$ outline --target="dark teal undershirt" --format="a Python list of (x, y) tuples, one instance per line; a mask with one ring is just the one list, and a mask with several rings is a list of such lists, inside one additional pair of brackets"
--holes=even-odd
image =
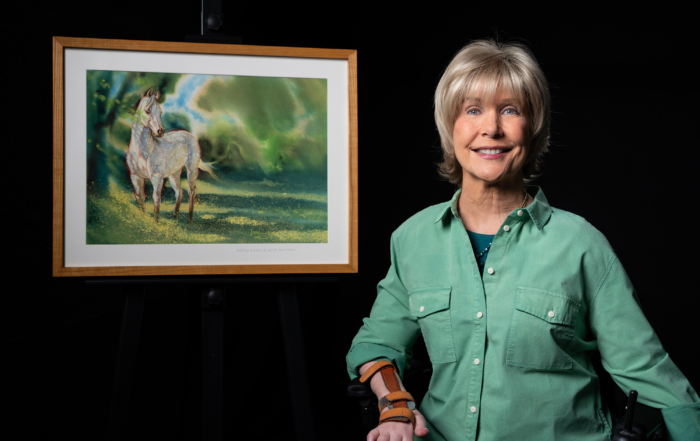
[(488, 235), (476, 233), (467, 230), (468, 235), (475, 255), (480, 273), (483, 278), (484, 265), (489, 252), (483, 254), (485, 255), (479, 257), (479, 254), (483, 252), (492, 242), (495, 235)]

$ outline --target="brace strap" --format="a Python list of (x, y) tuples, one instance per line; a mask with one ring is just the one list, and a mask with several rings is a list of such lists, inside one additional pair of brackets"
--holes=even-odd
[(374, 364), (361, 376), (359, 382), (364, 383), (370, 379), (374, 374), (381, 370), (389, 368), (395, 370), (394, 366), (391, 362), (384, 360), (380, 360)]
[(415, 406), (415, 401), (411, 394), (405, 391), (400, 391), (398, 392), (392, 392), (378, 400), (378, 405), (380, 413), (385, 407), (392, 405), (390, 408), (403, 407), (398, 405), (400, 401), (401, 402), (407, 403), (407, 407), (412, 411)]
[(379, 424), (392, 421), (401, 422), (411, 423), (414, 429), (416, 424), (415, 417), (413, 412), (407, 408), (393, 408), (395, 409), (388, 410), (380, 415)]
[[(396, 370), (394, 365), (392, 363), (385, 360), (380, 360), (371, 366), (360, 378), (360, 382), (364, 383), (369, 380), (372, 376), (378, 372), (381, 373), (386, 386), (389, 390), (389, 392), (400, 392), (401, 388), (394, 372)], [(404, 403), (404, 407), (406, 407)]]

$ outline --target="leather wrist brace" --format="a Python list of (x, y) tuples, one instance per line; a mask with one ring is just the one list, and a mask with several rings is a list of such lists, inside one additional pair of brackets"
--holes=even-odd
[[(391, 363), (385, 360), (381, 360), (372, 365), (361, 377), (359, 382), (364, 383), (368, 381), (378, 372), (380, 372), (386, 386), (390, 393), (379, 400), (379, 405), (380, 415), (379, 424), (390, 421), (410, 422), (414, 428), (416, 423), (414, 415), (409, 405), (409, 401), (415, 407), (413, 398), (408, 392), (402, 391), (395, 374), (396, 367)], [(390, 410), (382, 412), (388, 406)]]

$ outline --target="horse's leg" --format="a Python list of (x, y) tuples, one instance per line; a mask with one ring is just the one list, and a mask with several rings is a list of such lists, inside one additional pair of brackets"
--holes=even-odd
[(151, 182), (153, 186), (154, 213), (154, 219), (157, 224), (159, 217), (159, 211), (164, 181), (163, 176), (159, 174), (153, 174), (151, 177)]
[(139, 206), (140, 211), (145, 214), (145, 180), (142, 178), (134, 174), (130, 176), (134, 191), (134, 196)]
[(188, 193), (189, 212), (188, 223), (191, 223), (193, 219), (193, 211), (195, 202), (196, 192), (196, 182), (198, 175), (198, 169), (194, 168), (192, 171), (188, 166), (187, 170), (188, 188), (189, 195)]
[(180, 184), (180, 178), (181, 170), (174, 174), (169, 177), (169, 182), (175, 193), (176, 200), (173, 214), (173, 218), (177, 219), (179, 213), (179, 209), (183, 196), (183, 190)]

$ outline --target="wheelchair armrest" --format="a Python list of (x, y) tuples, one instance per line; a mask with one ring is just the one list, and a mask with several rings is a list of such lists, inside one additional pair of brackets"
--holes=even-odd
[(368, 383), (361, 383), (358, 376), (348, 384), (347, 391), (347, 396), (355, 398), (374, 398), (376, 401), (376, 397)]
[(378, 405), (378, 401), (373, 391), (368, 383), (360, 383), (358, 376), (348, 384), (347, 391), (347, 396), (356, 399), (361, 409), (362, 427), (365, 434), (369, 432), (372, 428), (376, 427), (379, 416)]

